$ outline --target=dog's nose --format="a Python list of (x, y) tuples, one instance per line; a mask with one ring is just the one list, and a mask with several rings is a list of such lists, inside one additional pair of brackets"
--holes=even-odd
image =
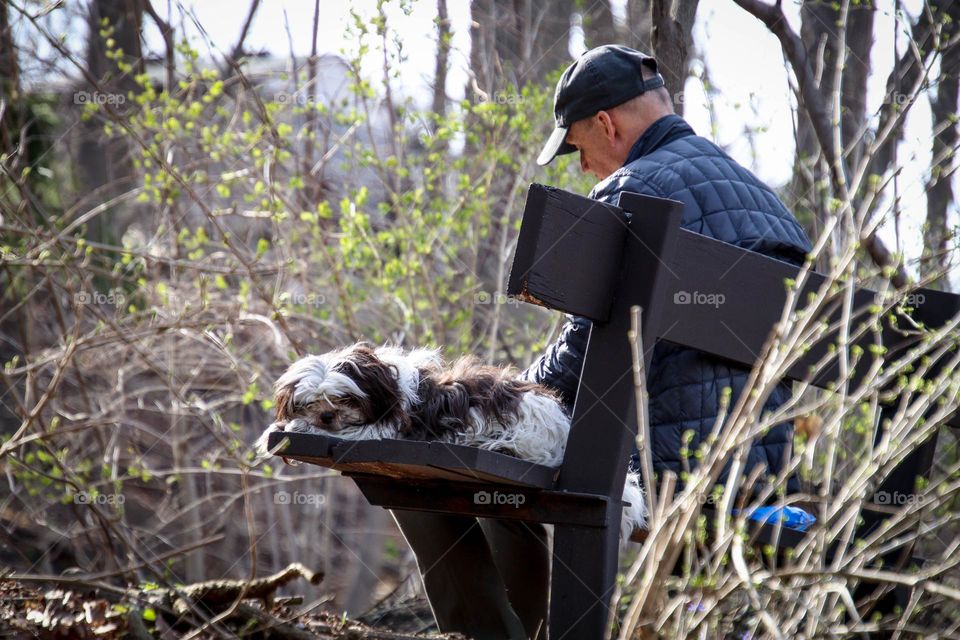
[(328, 425), (332, 423), (335, 417), (335, 413), (331, 411), (327, 411), (320, 414), (320, 419), (323, 424)]

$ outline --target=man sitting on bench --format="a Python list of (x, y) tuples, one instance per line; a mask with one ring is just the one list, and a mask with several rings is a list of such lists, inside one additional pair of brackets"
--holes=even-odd
[[(607, 45), (587, 51), (565, 71), (557, 86), (554, 107), (556, 127), (537, 161), (544, 166), (557, 155), (579, 152), (581, 169), (600, 180), (589, 197), (615, 204), (619, 193), (627, 191), (683, 201), (682, 228), (798, 265), (812, 248), (800, 225), (769, 187), (677, 116), (654, 59), (627, 47)], [(394, 517), (416, 555), (429, 600), (441, 631), (459, 631), (478, 639), (546, 637), (550, 557), (544, 525), (395, 510)], [(685, 431), (693, 432), (687, 448), (694, 452), (713, 428), (724, 388), (730, 387), (734, 403), (745, 385), (750, 372), (699, 352), (660, 343), (655, 346), (648, 377), (649, 411), (654, 471), (671, 470), (680, 475), (685, 466), (680, 457)], [(525, 379), (556, 388), (572, 413), (590, 327), (587, 319), (570, 316), (557, 341), (522, 374)], [(760, 464), (775, 475), (790, 455), (793, 426), (783, 422), (751, 445), (746, 472)], [(771, 394), (764, 408), (773, 409), (786, 401), (791, 391), (785, 384)], [(698, 304), (697, 291), (688, 298), (677, 297), (675, 304)], [(787, 490), (798, 491), (797, 479), (791, 476)]]

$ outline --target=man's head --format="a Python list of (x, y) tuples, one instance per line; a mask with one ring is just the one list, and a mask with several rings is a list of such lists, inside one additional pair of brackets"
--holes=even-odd
[(619, 45), (605, 45), (588, 51), (567, 68), (557, 85), (554, 104), (556, 127), (537, 160), (540, 165), (548, 164), (555, 156), (579, 151), (582, 170), (602, 180), (621, 167), (636, 140), (654, 121), (673, 112), (673, 107), (654, 59), (634, 50)]

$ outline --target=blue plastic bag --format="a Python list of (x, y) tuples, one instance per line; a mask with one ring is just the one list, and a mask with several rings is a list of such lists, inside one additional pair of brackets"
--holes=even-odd
[(778, 514), (780, 514), (780, 520), (783, 526), (801, 531), (805, 531), (809, 526), (816, 522), (816, 517), (801, 508), (793, 506), (778, 507), (776, 506), (762, 506), (751, 510), (748, 514), (748, 518), (761, 523), (776, 524)]

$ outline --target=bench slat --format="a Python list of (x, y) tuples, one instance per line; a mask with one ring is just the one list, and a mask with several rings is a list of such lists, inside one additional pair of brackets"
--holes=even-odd
[(609, 315), (627, 231), (626, 215), (619, 207), (593, 200), (555, 188), (537, 184), (530, 184), (506, 293), (523, 301), (583, 316), (595, 321), (606, 321)]
[[(660, 339), (702, 351), (748, 367), (755, 363), (774, 325), (779, 321), (787, 296), (785, 280), (796, 277), (799, 270), (796, 266), (685, 230), (680, 230), (677, 236), (677, 250), (670, 261), (666, 281), (670, 289), (662, 313)], [(910, 316), (916, 321), (933, 328), (940, 327), (960, 311), (960, 296), (927, 289), (920, 289), (915, 292)], [(826, 355), (829, 343), (837, 340), (833, 334), (813, 345), (790, 370), (787, 377), (794, 380), (809, 380), (815, 386), (826, 388), (840, 378), (836, 361), (811, 378), (811, 367)], [(916, 335), (906, 336), (894, 327), (884, 325), (879, 339), (887, 349), (884, 359), (892, 359), (921, 340)], [(868, 347), (877, 340), (873, 332), (868, 332), (856, 342), (865, 350), (852, 375), (854, 385), (861, 382), (874, 362)], [(853, 305), (855, 316), (852, 326), (856, 328), (868, 315), (867, 310), (874, 302), (876, 292), (859, 286), (855, 291)], [(809, 293), (815, 292), (826, 279), (820, 274), (812, 273), (799, 298), (802, 309)], [(832, 323), (840, 318), (841, 311), (839, 301), (827, 319)], [(950, 419), (950, 424), (960, 427), (960, 413)]]
[(597, 528), (606, 526), (619, 527), (619, 521), (610, 521), (609, 499), (603, 496), (521, 487), (498, 487), (487, 484), (462, 482), (450, 483), (425, 480), (410, 480), (401, 484), (383, 476), (357, 474), (351, 476), (370, 503), (384, 508), (445, 513), (472, 516)]
[(458, 445), (397, 440), (374, 440), (352, 441), (332, 436), (317, 434), (276, 432), (270, 435), (268, 445), (271, 450), (287, 438), (290, 443), (278, 455), (331, 468), (346, 473), (380, 474), (395, 478), (441, 479), (458, 482), (484, 482), (536, 488), (552, 488), (559, 470), (554, 468), (532, 463), (504, 454)]

